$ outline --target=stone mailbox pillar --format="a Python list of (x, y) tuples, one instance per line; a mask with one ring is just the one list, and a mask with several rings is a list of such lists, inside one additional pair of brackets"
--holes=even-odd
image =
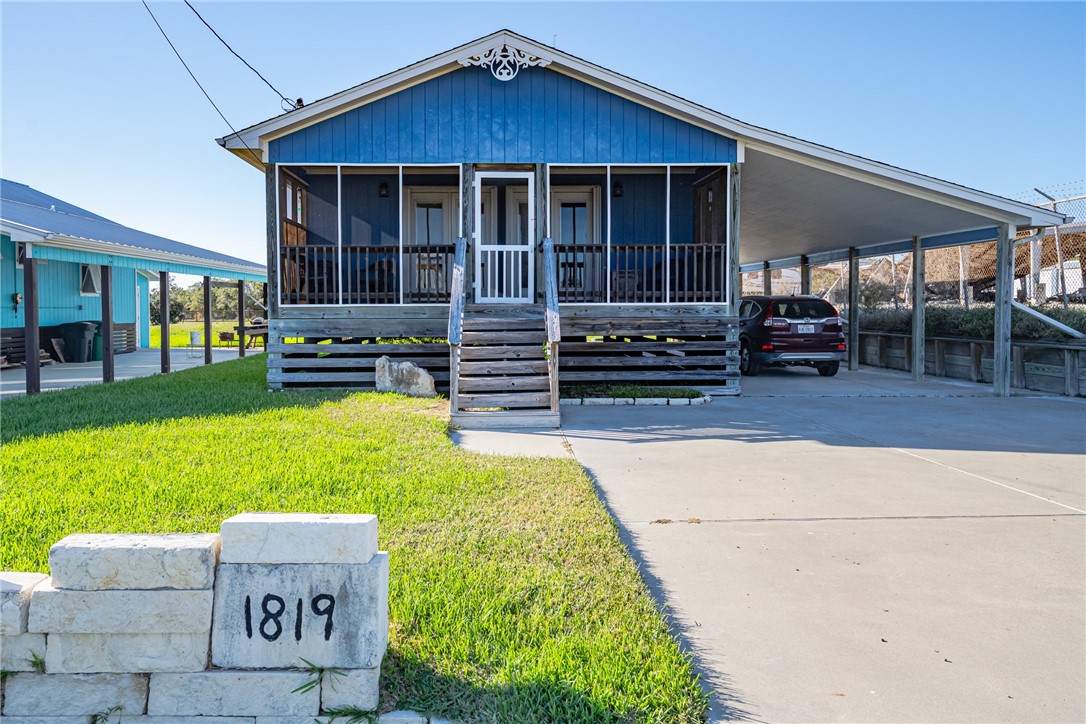
[(370, 515), (262, 514), (242, 514), (224, 521), (221, 528), (222, 545), (215, 587), (211, 655), (211, 666), (230, 669), (279, 669), (305, 667), (306, 663), (342, 671), (322, 693), (322, 709), (344, 706), (377, 707), (379, 670), (388, 641), (388, 554), (377, 550), (377, 517)]

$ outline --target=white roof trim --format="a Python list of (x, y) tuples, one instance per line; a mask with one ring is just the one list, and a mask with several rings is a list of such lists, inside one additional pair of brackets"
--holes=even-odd
[(267, 145), (269, 141), (339, 114), (352, 107), (360, 106), (461, 67), (460, 61), (481, 54), (499, 44), (508, 43), (527, 53), (550, 60), (550, 68), (630, 100), (744, 143), (747, 147), (903, 193), (982, 215), (993, 220), (1025, 226), (1050, 226), (1065, 223), (1062, 214), (871, 160), (748, 124), (634, 80), (507, 30), (502, 30), (363, 84), (245, 129), (238, 134), (218, 139), (218, 143), (253, 164), (248, 148), (257, 153), (267, 163)]
[(204, 258), (149, 249), (128, 245), (56, 234), (6, 220), (0, 219), (0, 228), (15, 241), (23, 241), (35, 243), (41, 246), (48, 246), (145, 260), (170, 262), (192, 266), (200, 266), (227, 272), (236, 272), (259, 276), (266, 273), (263, 266), (257, 265), (250, 266), (211, 260)]

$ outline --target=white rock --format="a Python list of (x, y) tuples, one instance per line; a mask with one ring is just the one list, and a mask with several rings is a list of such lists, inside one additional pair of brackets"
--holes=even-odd
[(689, 406), (691, 402), (690, 398), (671, 398), (667, 401), (669, 406)]
[(416, 397), (436, 397), (436, 391), (433, 376), (417, 365), (408, 361), (394, 362), (387, 356), (383, 356), (375, 362), (375, 385), (378, 392), (393, 392)]
[(637, 398), (635, 404), (639, 406), (656, 406), (667, 405), (667, 398)]
[(581, 398), (563, 398), (559, 400), (561, 406), (581, 406), (582, 402)]
[(325, 675), (321, 685), (321, 706), (324, 711), (340, 708), (352, 707), (368, 711), (377, 709), (379, 702), (379, 686), (380, 668), (344, 670), (341, 675)]
[(583, 398), (583, 405), (588, 406), (598, 406), (602, 405), (609, 406), (613, 406), (615, 402), (614, 398)]
[[(85, 715), (77, 716), (8, 716), (5, 715), (2, 719), (4, 724), (87, 724), (89, 717)], [(130, 721), (141, 721), (145, 718), (143, 716), (124, 719), (125, 724)], [(107, 723), (112, 724), (117, 721), (116, 716)]]
[(155, 673), (151, 675), (150, 693), (147, 714), (158, 715), (260, 716), (266, 715), (285, 716), (302, 716), (317, 715), (320, 704), (320, 686), (304, 692), (293, 691), (309, 681), (310, 675), (303, 671), (243, 671), (215, 670), (197, 673)]
[(27, 619), (31, 594), (33, 588), (49, 577), (44, 574), (38, 573), (6, 572), (0, 572), (0, 635), (18, 634), (27, 632)]
[(210, 630), (213, 599), (213, 590), (155, 591), (129, 590), (101, 591), (58, 590), (47, 581), (36, 587), (32, 593), (28, 629), (33, 632), (47, 633), (202, 633)]
[(269, 564), (292, 563), (328, 563), (367, 564), (377, 551), (378, 522), (375, 515), (364, 514), (247, 513), (234, 516), (223, 522), (221, 528), (222, 544), (221, 563), (252, 563)]
[(5, 682), (4, 721), (11, 715), (41, 716), (46, 715), (91, 715), (119, 706), (125, 716), (143, 714), (147, 700), (148, 680), (146, 676), (131, 674), (52, 674), (20, 673), (7, 678)]
[(699, 405), (711, 403), (712, 399), (710, 396), (704, 396), (700, 398), (695, 398), (691, 399), (690, 404), (693, 405)]
[(202, 633), (127, 634), (84, 634), (50, 633), (46, 658), (46, 670), (50, 673), (89, 673), (110, 672), (121, 673), (168, 672), (198, 672), (207, 668), (210, 640), (208, 632)]
[(321, 666), (348, 669), (378, 668), (387, 646), (388, 630), (388, 553), (380, 552), (366, 565), (296, 565), (220, 564), (215, 588), (215, 613), (212, 636), (212, 666), (226, 668), (281, 668), (302, 666), (302, 658)]
[(38, 633), (25, 633), (12, 635), (0, 635), (0, 669), (13, 672), (25, 672), (34, 671), (33, 657), (35, 656), (44, 661), (46, 657), (46, 635)]
[[(178, 716), (156, 715), (145, 715), (136, 717), (125, 717), (116, 724), (255, 724), (256, 717), (211, 716)], [(313, 717), (305, 717), (306, 724), (313, 724)], [(115, 724), (112, 718), (108, 724)], [(83, 724), (87, 724), (84, 719)]]
[(98, 535), (78, 534), (65, 537), (50, 548), (49, 561), (53, 587), (61, 589), (84, 590), (150, 589), (209, 589), (213, 586), (219, 543), (217, 534), (197, 534), (133, 535), (115, 534)]
[(613, 403), (617, 406), (622, 405), (631, 405), (635, 404), (634, 398), (615, 398)]
[(380, 715), (378, 719), (378, 724), (428, 724), (428, 718), (425, 716), (413, 711), (403, 710), (388, 712)]

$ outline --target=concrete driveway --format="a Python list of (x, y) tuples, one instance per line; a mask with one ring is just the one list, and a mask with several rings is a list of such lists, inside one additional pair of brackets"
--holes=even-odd
[(1086, 718), (1086, 404), (1083, 400), (1049, 397), (993, 398), (985, 387), (937, 380), (916, 386), (903, 374), (868, 371), (825, 380), (806, 370), (787, 370), (746, 382), (742, 398), (720, 398), (703, 407), (563, 407), (563, 433), (576, 458), (591, 472), (655, 595), (668, 606), (678, 635), (694, 654), (714, 695), (713, 720), (896, 722), (1083, 722)]

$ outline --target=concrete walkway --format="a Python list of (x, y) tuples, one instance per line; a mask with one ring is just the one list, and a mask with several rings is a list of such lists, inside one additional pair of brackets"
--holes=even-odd
[[(715, 720), (896, 722), (1085, 721), (1086, 709), (1086, 402), (1056, 397), (993, 398), (986, 387), (938, 380), (915, 386), (904, 374), (865, 369), (826, 380), (806, 370), (784, 370), (744, 381), (744, 397), (719, 398), (706, 407), (564, 407), (562, 432), (574, 455), (592, 475), (654, 594), (668, 609), (680, 640), (694, 653), (708, 688), (715, 690), (712, 716)], [(530, 435), (507, 440), (506, 449), (531, 451)]]
[[(41, 367), (41, 387), (43, 392), (102, 383), (102, 362), (55, 363)], [(132, 378), (149, 376), (160, 372), (160, 349), (140, 349), (134, 352), (115, 356), (115, 376), (118, 381)], [(25, 368), (21, 366), (3, 370), (0, 374), (0, 396), (5, 397), (25, 394)], [(175, 371), (203, 365), (203, 348), (192, 350), (171, 348), (171, 370)], [(239, 358), (237, 348), (214, 348), (211, 356), (215, 363)], [(262, 349), (246, 350), (248, 355), (260, 353)]]

